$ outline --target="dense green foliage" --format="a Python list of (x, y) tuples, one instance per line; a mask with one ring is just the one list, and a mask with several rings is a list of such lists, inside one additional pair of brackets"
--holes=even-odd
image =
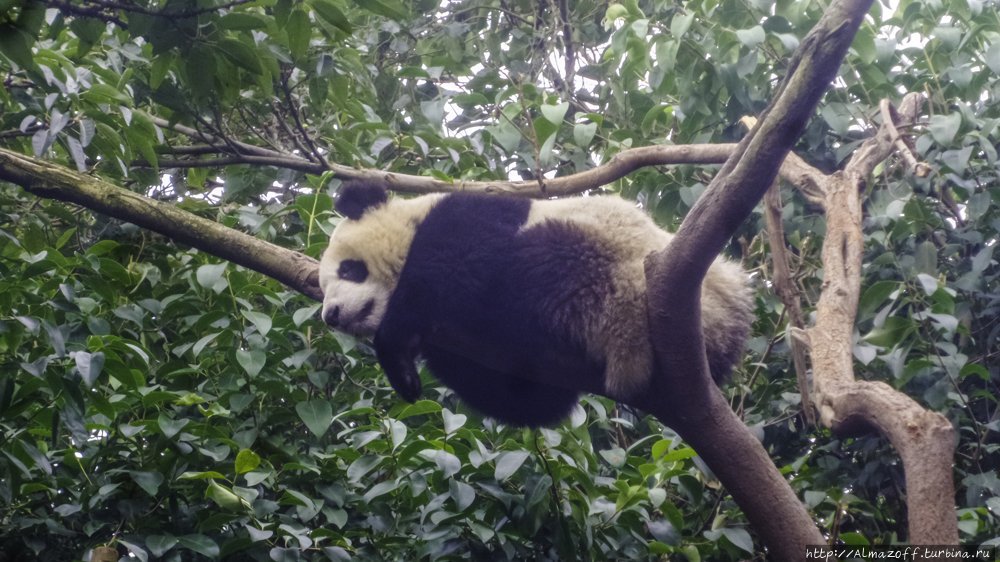
[[(263, 277), (130, 226), (0, 184), (0, 558), (80, 560), (91, 547), (109, 543), (139, 559), (390, 560), (763, 559), (741, 512), (690, 448), (655, 421), (601, 398), (585, 397), (573, 418), (556, 428), (533, 431), (499, 426), (468, 411), (428, 378), (424, 400), (408, 406), (393, 395), (364, 342), (331, 333), (316, 319), (317, 304)], [(312, 160), (454, 179), (529, 178), (582, 171), (632, 145), (729, 141), (740, 133), (735, 121), (764, 107), (792, 51), (821, 13), (814, 1), (570, 2), (511, 0), (398, 0), (50, 2), (0, 0), (0, 147), (54, 159), (283, 245), (318, 256), (333, 225), (330, 176), (304, 175), (293, 166), (231, 162), (177, 164), (183, 158), (212, 160), (231, 139)], [(823, 169), (836, 169), (878, 120), (878, 100), (914, 91), (929, 95), (927, 125), (910, 132), (933, 174), (918, 180), (889, 160), (872, 180), (865, 227), (867, 250), (855, 356), (858, 376), (886, 381), (951, 419), (959, 431), (955, 495), (963, 543), (1000, 542), (1000, 413), (1000, 268), (994, 255), (1000, 228), (1000, 20), (995, 0), (903, 1), (893, 10), (877, 4), (798, 151)], [(758, 321), (744, 364), (726, 390), (831, 540), (860, 544), (905, 540), (905, 489), (898, 458), (877, 436), (843, 440), (801, 424), (781, 302), (770, 292), (761, 217), (754, 215), (731, 248), (756, 275)], [(665, 226), (676, 226), (713, 174), (704, 166), (639, 171), (607, 189), (638, 200)], [(823, 216), (789, 191), (784, 215), (796, 276), (810, 303), (819, 291)], [(216, 135), (215, 150), (192, 150), (203, 143), (173, 129), (175, 123)]]

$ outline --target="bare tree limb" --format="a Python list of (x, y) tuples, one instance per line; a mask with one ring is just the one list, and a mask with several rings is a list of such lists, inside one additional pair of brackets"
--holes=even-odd
[[(788, 263), (783, 224), (781, 198), (779, 183), (775, 182), (764, 196), (764, 213), (771, 255), (774, 289), (784, 305), (790, 333), (797, 330), (802, 332), (805, 328), (800, 301), (800, 294), (794, 284)], [(808, 378), (806, 352), (803, 342), (792, 335), (789, 339), (797, 382), (800, 394), (800, 402), (804, 419), (810, 427), (816, 423)]]
[[(815, 398), (822, 422), (837, 432), (853, 433), (874, 428), (891, 442), (901, 456), (907, 485), (909, 540), (917, 544), (958, 544), (957, 521), (954, 509), (952, 470), (955, 439), (953, 426), (944, 416), (927, 410), (906, 395), (881, 382), (856, 381), (853, 368), (853, 329), (860, 292), (860, 279), (863, 251), (861, 194), (874, 167), (898, 147), (899, 139), (895, 124), (887, 121), (880, 129), (878, 134), (864, 143), (849, 161), (843, 172), (830, 175), (824, 186), (827, 235), (823, 246), (824, 282), (816, 313), (816, 324), (809, 331), (812, 350)], [(918, 94), (909, 94), (901, 104), (901, 123), (911, 124), (923, 100)]]
[[(155, 124), (209, 145), (204, 148), (187, 147), (170, 151), (179, 154), (206, 154), (214, 152), (225, 156), (212, 159), (189, 159), (159, 160), (159, 168), (211, 167), (243, 164), (276, 167), (317, 175), (330, 171), (338, 180), (362, 179), (400, 193), (422, 194), (460, 191), (542, 198), (578, 194), (607, 185), (642, 167), (681, 164), (723, 164), (738, 146), (730, 143), (691, 145), (655, 145), (626, 149), (604, 163), (584, 172), (550, 179), (540, 178), (523, 181), (443, 181), (431, 177), (402, 174), (369, 169), (359, 169), (339, 164), (315, 162), (299, 156), (245, 143), (220, 138), (189, 127), (153, 117)], [(811, 178), (821, 174), (794, 154), (788, 154), (791, 164), (781, 169), (782, 178), (799, 186), (807, 186)], [(818, 203), (823, 199), (803, 187), (804, 194)], [(133, 164), (148, 167), (149, 163), (140, 161)], [(227, 145), (235, 150), (224, 150)]]
[[(161, 118), (153, 118), (154, 124), (185, 135), (199, 142), (203, 142), (228, 156), (206, 161), (198, 159), (168, 160), (158, 162), (161, 168), (201, 167), (246, 164), (278, 167), (318, 175), (330, 171), (338, 179), (361, 179), (384, 186), (395, 192), (418, 194), (463, 191), (531, 197), (550, 197), (577, 194), (602, 187), (617, 180), (642, 167), (675, 164), (723, 164), (737, 145), (732, 144), (678, 145), (657, 145), (627, 149), (615, 155), (607, 162), (589, 170), (575, 174), (551, 179), (539, 178), (526, 181), (444, 181), (425, 176), (418, 176), (368, 169), (359, 169), (335, 163), (324, 164), (271, 149), (220, 138), (180, 124), (173, 124)], [(227, 151), (223, 148), (228, 143), (234, 150)], [(141, 166), (150, 166), (145, 162), (136, 162)]]

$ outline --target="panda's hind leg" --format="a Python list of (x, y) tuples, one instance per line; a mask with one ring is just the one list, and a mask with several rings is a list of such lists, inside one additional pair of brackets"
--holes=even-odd
[(424, 354), (431, 372), (458, 395), (472, 409), (502, 422), (522, 426), (536, 427), (554, 425), (569, 415), (579, 400), (579, 391), (553, 386), (492, 369), (459, 355), (437, 348), (427, 348)]
[(605, 366), (605, 389), (609, 396), (620, 400), (629, 398), (646, 386), (653, 370), (653, 353), (649, 338), (644, 277), (640, 263), (624, 264), (622, 273), (616, 276), (614, 290), (606, 305), (606, 310), (588, 336), (593, 339), (591, 348), (604, 350)]

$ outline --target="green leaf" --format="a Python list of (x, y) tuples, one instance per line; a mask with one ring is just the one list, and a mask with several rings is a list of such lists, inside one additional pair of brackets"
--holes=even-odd
[(674, 39), (680, 39), (686, 34), (694, 20), (695, 12), (691, 11), (681, 12), (679, 12), (674, 14), (670, 24), (670, 33)]
[(213, 558), (218, 556), (220, 551), (217, 543), (207, 536), (199, 534), (192, 534), (178, 537), (178, 542), (180, 546), (188, 549), (208, 557)]
[(514, 125), (506, 121), (501, 121), (496, 125), (488, 126), (487, 130), (500, 146), (508, 153), (515, 151), (520, 143), (522, 136), (521, 131)]
[(148, 555), (145, 550), (138, 545), (132, 543), (119, 538), (115, 541), (121, 545), (126, 547), (130, 554), (140, 562), (148, 562)]
[(438, 468), (445, 478), (450, 478), (456, 474), (461, 470), (461, 461), (453, 454), (444, 450), (435, 450), (433, 451), (428, 451), (433, 457)]
[(270, 332), (272, 325), (272, 320), (268, 315), (254, 311), (242, 310), (241, 312), (243, 316), (252, 322), (261, 336), (265, 336)]
[(156, 497), (160, 486), (164, 480), (163, 474), (156, 472), (150, 472), (130, 471), (129, 474), (133, 481), (143, 489), (148, 494), (152, 497)]
[(74, 352), (74, 360), (78, 371), (88, 388), (92, 388), (100, 374), (104, 366), (105, 360), (105, 356), (103, 352), (90, 353), (82, 351)]
[(420, 102), (420, 108), (421, 112), (432, 126), (437, 127), (442, 121), (444, 116), (445, 100), (446, 99), (440, 98), (434, 100)]
[(21, 12), (16, 21), (17, 27), (32, 36), (38, 36), (45, 19), (46, 8), (43, 3), (27, 2), (21, 6)]
[(623, 5), (619, 3), (612, 3), (607, 6), (604, 18), (604, 24), (606, 29), (617, 20), (621, 18), (627, 18), (629, 14), (628, 9)]
[(396, 416), (396, 419), (401, 420), (414, 416), (430, 414), (438, 412), (442, 410), (440, 403), (430, 400), (418, 400), (416, 403), (406, 405)]
[(236, 65), (254, 74), (261, 74), (263, 69), (258, 52), (255, 48), (238, 39), (226, 37), (220, 40), (217, 45), (220, 52)]
[(300, 418), (307, 427), (315, 436), (320, 437), (327, 431), (333, 420), (333, 413), (331, 404), (327, 400), (321, 399), (314, 399), (308, 401), (296, 403), (295, 409)]
[(563, 102), (555, 105), (542, 105), (540, 108), (542, 115), (551, 123), (558, 126), (562, 123), (569, 108), (569, 102)]
[(165, 553), (178, 544), (179, 540), (175, 537), (171, 535), (149, 535), (146, 539), (146, 546), (150, 551), (154, 557), (158, 558), (162, 557)]
[(267, 29), (271, 20), (261, 15), (249, 12), (230, 12), (218, 20), (218, 25), (224, 29), (235, 30)]
[(902, 284), (896, 281), (879, 281), (866, 288), (859, 302), (859, 313), (864, 314), (869, 314), (873, 312), (878, 308), (884, 305), (891, 295), (900, 289)]
[(219, 472), (213, 471), (189, 471), (181, 474), (177, 479), (184, 480), (197, 480), (214, 479), (225, 480), (225, 476)]
[(319, 303), (301, 308), (294, 312), (292, 318), (293, 323), (296, 327), (300, 327), (305, 322), (314, 317), (321, 308), (322, 304)]
[(595, 135), (597, 130), (597, 124), (592, 122), (587, 123), (577, 123), (574, 127), (573, 135), (575, 144), (580, 147), (585, 147), (589, 146)]
[(89, 101), (96, 103), (119, 103), (127, 105), (131, 105), (131, 98), (123, 92), (112, 86), (102, 83), (94, 83), (88, 90), (84, 92), (83, 97)]
[(732, 527), (725, 527), (719, 530), (733, 545), (751, 554), (754, 554), (754, 547), (752, 539), (749, 534), (745, 529)]
[(181, 59), (180, 63), (184, 65), (188, 85), (197, 99), (210, 99), (216, 91), (216, 81), (218, 64), (216, 60), (216, 50), (200, 42), (193, 46), (188, 56)]
[(697, 547), (693, 545), (685, 545), (681, 547), (681, 552), (688, 562), (701, 562), (701, 554)]
[(402, 21), (410, 19), (410, 15), (404, 4), (395, 0), (367, 0), (359, 4), (359, 6), (376, 14), (387, 18)]
[(972, 272), (977, 274), (985, 271), (994, 262), (993, 255), (996, 245), (988, 245), (979, 250), (971, 260)]
[(35, 41), (34, 36), (28, 33), (23, 30), (8, 24), (9, 25), (0, 25), (0, 53), (21, 67), (28, 69), (35, 68), (34, 60), (31, 52), (31, 48)]
[(208, 483), (206, 490), (206, 496), (223, 509), (231, 511), (241, 511), (244, 507), (243, 500), (230, 489), (219, 484), (212, 478)]
[(501, 482), (506, 480), (514, 474), (523, 464), (529, 456), (528, 451), (507, 451), (500, 454), (496, 461), (494, 479)]
[(994, 75), (1000, 75), (1000, 42), (996, 42), (987, 48), (984, 57), (986, 63)]
[(465, 425), (467, 420), (467, 416), (463, 414), (455, 414), (447, 409), (442, 409), (443, 423), (445, 434), (449, 434), (453, 433)]
[(399, 483), (392, 481), (384, 481), (378, 483), (373, 486), (364, 494), (362, 498), (365, 503), (370, 503), (375, 499), (393, 491), (399, 487)]
[(223, 276), (226, 270), (227, 263), (218, 263), (216, 264), (208, 264), (198, 267), (196, 271), (196, 279), (201, 286), (220, 294), (229, 284)]
[(539, 159), (539, 166), (546, 167), (550, 166), (552, 153), (557, 136), (554, 130), (545, 140), (539, 150), (538, 161)]
[(654, 508), (658, 508), (666, 499), (667, 494), (665, 489), (661, 488), (652, 488), (647, 491), (648, 498), (651, 504)]
[(951, 145), (955, 138), (962, 124), (962, 117), (960, 113), (956, 112), (943, 115), (934, 115), (929, 119), (928, 128), (935, 141), (942, 145)]
[(616, 468), (622, 468), (627, 460), (627, 455), (623, 448), (616, 447), (615, 448), (602, 450), (598, 453), (610, 464)]
[(449, 489), (450, 495), (456, 505), (457, 511), (461, 512), (466, 510), (472, 504), (475, 499), (476, 494), (474, 488), (468, 484), (451, 478), (449, 481)]
[(862, 534), (854, 532), (846, 532), (840, 534), (840, 538), (845, 545), (854, 546), (868, 546), (871, 544), (867, 537)]
[(269, 539), (274, 535), (273, 531), (267, 530), (261, 530), (251, 526), (245, 527), (249, 534), (252, 542), (256, 542), (263, 541)]
[(805, 504), (811, 509), (815, 508), (828, 497), (827, 491), (817, 490), (806, 490), (803, 497)]
[(937, 275), (938, 271), (937, 258), (938, 251), (936, 246), (933, 242), (925, 241), (917, 245), (914, 254), (914, 268), (923, 274), (932, 275)]
[(249, 449), (241, 449), (237, 455), (235, 461), (235, 470), (237, 474), (244, 474), (255, 470), (261, 463), (261, 457)]
[(341, 30), (347, 34), (352, 34), (352, 28), (348, 20), (337, 4), (331, 0), (312, 0), (311, 4), (314, 10), (320, 17)]
[(893, 316), (886, 318), (884, 325), (873, 330), (864, 336), (865, 341), (884, 348), (891, 348), (902, 342), (903, 338), (914, 329), (913, 321), (908, 318)]
[(173, 438), (176, 435), (190, 422), (190, 419), (184, 418), (175, 420), (168, 417), (164, 413), (160, 413), (157, 419), (158, 425), (162, 433), (169, 439)]
[(692, 458), (697, 457), (697, 452), (693, 449), (689, 447), (678, 447), (678, 448), (665, 454), (661, 459), (662, 462), (675, 462)]
[(764, 42), (766, 38), (766, 34), (764, 28), (758, 25), (748, 29), (738, 30), (735, 32), (738, 40), (745, 46), (749, 48), (754, 48)]
[(256, 486), (261, 483), (265, 481), (272, 474), (269, 472), (256, 471), (247, 473), (244, 477), (247, 486)]
[(266, 363), (266, 355), (263, 351), (256, 349), (248, 351), (248, 350), (239, 349), (236, 352), (237, 361), (247, 374), (252, 378), (257, 377), (264, 367)]
[[(296, 7), (291, 13), (286, 24), (285, 29), (288, 39), (289, 50), (296, 59), (303, 57), (307, 52), (311, 36), (311, 24), (307, 12), (299, 7)], [(321, 13), (318, 9), (316, 13)]]
[(875, 38), (872, 28), (863, 24), (856, 34), (853, 42), (851, 46), (855, 51), (863, 63), (867, 64), (871, 64), (877, 59), (877, 51), (875, 42)]

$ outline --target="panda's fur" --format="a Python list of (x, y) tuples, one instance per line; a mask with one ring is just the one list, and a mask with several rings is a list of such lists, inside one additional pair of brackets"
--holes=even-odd
[[(613, 196), (540, 201), (461, 193), (389, 199), (383, 188), (362, 182), (348, 182), (341, 188), (336, 207), (346, 217), (336, 228), (320, 264), (320, 286), (324, 293), (323, 318), (335, 329), (358, 335), (374, 335), (374, 348), (392, 386), (409, 402), (419, 397), (420, 382), (414, 362), (422, 355), (430, 371), (474, 408), (503, 422), (532, 426), (553, 424), (567, 415), (577, 402), (579, 390), (538, 382), (600, 376), (607, 395), (625, 399), (644, 387), (654, 368), (646, 311), (644, 258), (666, 246), (672, 237), (634, 205)], [(716, 381), (721, 381), (740, 357), (753, 313), (745, 275), (738, 265), (720, 258), (710, 267), (702, 287), (702, 324), (710, 370)], [(429, 337), (442, 329), (488, 343), (506, 357), (504, 372), (428, 343)], [(569, 372), (553, 373), (553, 362), (541, 363), (539, 357), (579, 357)]]

